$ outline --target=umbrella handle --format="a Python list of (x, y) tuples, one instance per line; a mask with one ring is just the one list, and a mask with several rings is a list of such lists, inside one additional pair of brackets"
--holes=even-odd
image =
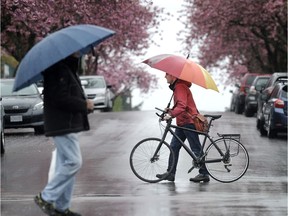
[(173, 97), (174, 96), (174, 92), (173, 92), (170, 99), (168, 105), (167, 103), (167, 108), (169, 108)]

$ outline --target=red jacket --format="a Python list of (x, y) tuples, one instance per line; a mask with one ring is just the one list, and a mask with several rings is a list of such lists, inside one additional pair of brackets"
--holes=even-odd
[[(192, 94), (189, 88), (190, 86), (191, 88), (191, 83), (182, 80), (178, 80), (176, 83), (174, 90), (174, 105), (172, 109), (168, 112), (172, 117), (176, 117), (176, 123), (178, 126), (182, 126), (188, 124), (194, 124), (192, 116), (196, 115), (198, 113), (197, 110)], [(189, 112), (190, 114), (187, 113)]]

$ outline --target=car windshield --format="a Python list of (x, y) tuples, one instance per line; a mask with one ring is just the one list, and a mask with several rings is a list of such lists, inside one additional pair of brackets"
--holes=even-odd
[(10, 82), (1, 82), (1, 96), (26, 96), (38, 94), (38, 91), (34, 84), (20, 90), (15, 92), (13, 92), (13, 83), (15, 82), (11, 81), (12, 82), (8, 81)]
[(92, 88), (105, 88), (105, 84), (103, 79), (99, 78), (89, 78), (85, 79), (81, 79), (81, 82), (83, 86), (87, 89)]

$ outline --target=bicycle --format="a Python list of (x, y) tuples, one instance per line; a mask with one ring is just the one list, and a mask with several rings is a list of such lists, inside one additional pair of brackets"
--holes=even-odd
[[(209, 134), (209, 131), (213, 121), (222, 117), (222, 115), (212, 115), (206, 114), (205, 116), (208, 120), (208, 132), (203, 132), (178, 126), (172, 124), (172, 119), (167, 120), (165, 129), (161, 139), (159, 138), (146, 138), (137, 143), (133, 148), (130, 154), (130, 166), (134, 174), (142, 181), (150, 183), (156, 183), (165, 179), (171, 172), (173, 166), (168, 170), (167, 171), (169, 155), (172, 154), (173, 165), (175, 164), (175, 157), (169, 144), (165, 140), (169, 131), (182, 145), (182, 146), (191, 157), (193, 160), (192, 166), (188, 171), (189, 174), (194, 168), (199, 168), (205, 164), (208, 172), (211, 177), (216, 180), (223, 183), (231, 183), (241, 178), (247, 171), (249, 164), (249, 156), (247, 151), (243, 144), (240, 141), (240, 134), (221, 134), (217, 133), (218, 137), (215, 141)], [(204, 136), (201, 147), (203, 154), (202, 156), (197, 157), (184, 142), (182, 142), (172, 129), (179, 128), (183, 130), (193, 131)], [(164, 119), (163, 118), (165, 111), (158, 108), (155, 108), (163, 113), (161, 114), (155, 113), (160, 117), (159, 122)], [(168, 173), (161, 178), (156, 177), (156, 174), (163, 174), (167, 172)], [(204, 151), (207, 139), (210, 143)]]

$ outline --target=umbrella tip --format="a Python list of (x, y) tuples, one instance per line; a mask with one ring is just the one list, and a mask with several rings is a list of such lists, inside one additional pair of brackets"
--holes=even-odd
[(186, 58), (187, 60), (189, 58), (190, 54), (189, 52)]

